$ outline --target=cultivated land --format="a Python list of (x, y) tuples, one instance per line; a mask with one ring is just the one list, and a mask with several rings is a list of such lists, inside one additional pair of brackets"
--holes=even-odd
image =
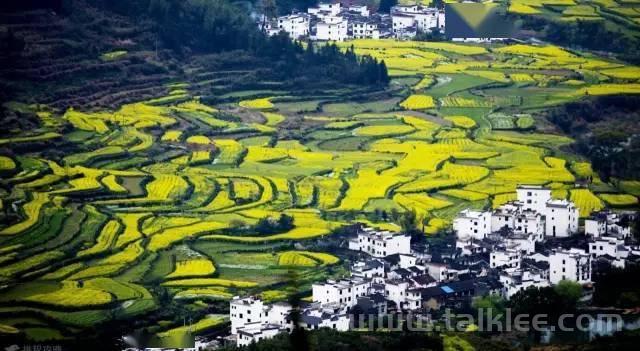
[[(506, 13), (533, 18), (538, 18), (560, 23), (575, 23), (579, 21), (597, 22), (603, 24), (608, 30), (637, 38), (640, 34), (640, 2), (636, 0), (512, 0), (508, 1), (492, 1), (500, 4)], [(400, 0), (400, 4), (414, 4), (416, 1)], [(444, 3), (459, 3), (464, 2), (459, 0), (445, 0)], [(422, 0), (422, 4), (429, 5), (431, 1)]]
[(614, 31), (621, 31), (632, 34), (637, 36), (640, 23), (640, 2), (633, 0), (513, 0), (509, 2), (508, 12), (516, 14), (538, 16), (546, 18), (555, 21), (565, 22), (586, 21), (595, 21), (602, 22), (610, 29)]
[[(39, 127), (0, 140), (4, 153), (0, 158), (2, 222), (0, 233), (0, 325), (3, 330), (22, 331), (34, 339), (72, 338), (104, 322), (136, 320), (159, 338), (178, 338), (185, 332), (180, 321), (157, 320), (154, 312), (174, 305), (199, 317), (195, 328), (199, 333), (224, 325), (225, 319), (212, 314), (209, 302), (229, 300), (235, 294), (261, 293), (267, 301), (285, 297), (282, 285), (293, 267), (304, 290), (311, 282), (341, 273), (336, 256), (294, 248), (293, 244), (328, 235), (354, 219), (397, 230), (398, 226), (383, 220), (391, 212), (415, 211), (419, 227), (428, 235), (447, 227), (460, 209), (495, 206), (513, 198), (517, 183), (550, 185), (556, 198), (572, 198), (583, 217), (604, 206), (637, 207), (635, 181), (603, 183), (587, 162), (566, 151), (572, 139), (559, 135), (535, 113), (548, 107), (594, 95), (640, 93), (640, 68), (591, 55), (550, 46), (477, 46), (440, 43), (358, 40), (341, 45), (385, 60), (393, 80), (385, 93), (352, 89), (318, 91), (310, 95), (268, 87), (199, 98), (196, 87), (224, 83), (224, 76), (248, 72), (213, 72), (206, 81), (175, 82), (164, 87), (169, 93), (165, 97), (121, 105), (114, 110), (92, 110), (84, 106), (66, 109), (37, 104), (9, 103), (9, 107), (34, 112), (43, 119)], [(293, 227), (267, 234), (253, 232), (254, 225), (266, 217), (277, 219), (282, 213), (293, 217)], [(115, 53), (108, 60), (119, 60)]]

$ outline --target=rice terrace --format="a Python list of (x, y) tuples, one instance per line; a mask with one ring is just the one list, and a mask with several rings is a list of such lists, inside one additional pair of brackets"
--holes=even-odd
[[(410, 224), (428, 236), (450, 230), (452, 219), (464, 208), (493, 208), (515, 198), (515, 187), (521, 183), (551, 186), (555, 198), (575, 201), (582, 218), (605, 207), (637, 209), (640, 180), (601, 179), (588, 161), (569, 147), (574, 141), (545, 118), (545, 111), (590, 97), (640, 94), (640, 68), (604, 56), (543, 44), (475, 44), (361, 39), (337, 43), (339, 49), (385, 61), (391, 81), (384, 90), (326, 88), (304, 93), (267, 84), (262, 88), (200, 96), (202, 83), (215, 87), (226, 76), (247, 72), (216, 72), (200, 80), (194, 72), (188, 80), (163, 83), (163, 97), (120, 104), (114, 109), (97, 108), (89, 102), (63, 107), (39, 102), (9, 101), (6, 109), (34, 113), (40, 118), (38, 127), (0, 139), (0, 207), (3, 211), (0, 232), (0, 323), (1, 333), (23, 333), (33, 340), (66, 340), (103, 326), (127, 322), (160, 338), (179, 338), (188, 332), (209, 330), (227, 323), (226, 311), (215, 309), (237, 295), (257, 294), (267, 301), (285, 300), (292, 270), (306, 293), (313, 282), (346, 274), (340, 258), (314, 244), (356, 222), (399, 232)], [(183, 312), (174, 320), (154, 318), (159, 310), (172, 308)], [(511, 2), (511, 11), (538, 11), (527, 1)], [(119, 61), (131, 53), (107, 53), (103, 60)], [(184, 328), (183, 317), (192, 318), (190, 330)]]

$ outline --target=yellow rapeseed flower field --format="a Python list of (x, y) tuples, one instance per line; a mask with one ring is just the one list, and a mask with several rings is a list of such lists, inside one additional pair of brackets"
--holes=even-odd
[(406, 109), (411, 110), (418, 110), (434, 108), (435, 104), (434, 100), (431, 96), (418, 94), (413, 94), (407, 98), (407, 99), (400, 103), (400, 106)]
[(274, 107), (273, 103), (269, 100), (272, 98), (259, 98), (261, 99), (244, 100), (239, 103), (240, 106), (245, 108), (254, 109), (270, 109)]
[(476, 122), (472, 119), (468, 117), (464, 116), (449, 116), (445, 117), (445, 119), (450, 121), (456, 126), (463, 128), (470, 129), (476, 126)]
[(206, 259), (191, 259), (189, 260), (176, 262), (175, 270), (170, 274), (165, 277), (168, 279), (173, 279), (191, 277), (196, 277), (209, 276), (215, 273), (215, 268), (213, 264), (210, 260)]
[(24, 220), (20, 222), (5, 228), (1, 232), (0, 230), (0, 235), (14, 235), (22, 232), (35, 225), (38, 220), (41, 211), (44, 206), (50, 201), (49, 196), (45, 193), (41, 193), (35, 192), (31, 194), (33, 198), (26, 204), (22, 206), (22, 208), (25, 218)]
[(601, 210), (604, 207), (602, 201), (596, 196), (588, 189), (574, 189), (570, 191), (570, 201), (574, 202), (578, 208), (580, 217), (588, 217), (592, 212)]

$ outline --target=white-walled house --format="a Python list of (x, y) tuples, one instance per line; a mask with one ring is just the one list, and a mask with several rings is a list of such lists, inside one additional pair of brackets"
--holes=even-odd
[(568, 249), (570, 250), (558, 249), (553, 251), (549, 256), (549, 279), (551, 284), (556, 284), (563, 280), (571, 280), (583, 284), (591, 282), (591, 256), (583, 250), (575, 248)]
[[(607, 211), (595, 212), (589, 217), (585, 219), (585, 234), (595, 237), (605, 236), (615, 236), (623, 239), (629, 237), (631, 234), (631, 226), (627, 223), (622, 223), (622, 216), (616, 213)], [(627, 216), (631, 216), (631, 214), (626, 214)]]
[(278, 17), (277, 21), (279, 30), (288, 33), (292, 39), (299, 39), (308, 36), (310, 32), (310, 19), (308, 15), (303, 13), (297, 13), (289, 15)]
[(471, 238), (480, 240), (486, 238), (488, 234), (499, 231), (504, 228), (511, 230), (514, 234), (523, 234), (532, 235), (534, 241), (543, 241), (543, 236), (558, 237), (567, 237), (578, 231), (579, 213), (577, 207), (572, 202), (565, 200), (557, 200), (551, 199), (551, 189), (542, 186), (530, 185), (521, 185), (516, 188), (517, 200), (505, 204), (497, 208), (493, 212), (485, 211), (463, 210), (453, 222), (453, 228), (460, 240), (464, 241)]
[(446, 18), (444, 10), (440, 10), (439, 12), (438, 10), (438, 28), (443, 34), (445, 31), (446, 25), (445, 18)]
[(385, 271), (384, 263), (377, 259), (372, 259), (365, 261), (359, 261), (354, 263), (351, 267), (351, 276), (360, 278), (369, 279), (376, 277), (384, 277)]
[(380, 33), (377, 23), (366, 21), (350, 21), (349, 24), (350, 29), (351, 37), (355, 39), (380, 39)]
[(510, 298), (518, 292), (525, 290), (530, 287), (544, 287), (549, 286), (549, 282), (545, 277), (538, 273), (523, 269), (510, 272), (504, 271), (500, 273), (499, 281), (503, 284), (504, 297)]
[(491, 215), (491, 232), (497, 232), (503, 228), (508, 228), (513, 229), (515, 226), (514, 218), (514, 214), (518, 212), (521, 207), (516, 203), (507, 203), (495, 209)]
[(238, 329), (248, 324), (257, 323), (262, 323), (266, 322), (267, 318), (265, 307), (262, 301), (255, 297), (252, 296), (243, 298), (236, 297), (230, 301), (230, 310), (231, 332), (232, 334), (236, 334)]
[(524, 234), (512, 234), (505, 238), (505, 244), (509, 247), (518, 250), (527, 254), (531, 254), (535, 252), (535, 246), (536, 242), (540, 241), (538, 235)]
[(398, 280), (386, 280), (385, 283), (385, 297), (389, 300), (394, 302), (399, 308), (405, 300), (406, 296), (406, 292), (409, 287), (409, 283), (404, 281)]
[(416, 20), (417, 29), (422, 32), (428, 32), (435, 28), (439, 27), (438, 19), (439, 21), (438, 10), (431, 8), (427, 8), (414, 14), (415, 22)]
[(348, 39), (348, 20), (340, 16), (326, 16), (321, 21), (316, 24), (316, 30), (315, 39), (323, 41), (343, 41)]
[(342, 10), (341, 3), (337, 2), (336, 3), (328, 2), (320, 2), (317, 7), (312, 7), (308, 8), (307, 13), (321, 17), (324, 15), (329, 16), (337, 16)]
[(498, 249), (490, 252), (490, 268), (500, 268), (509, 270), (515, 270), (520, 268), (521, 264), (522, 254), (520, 250), (508, 249)]
[(255, 323), (248, 324), (238, 329), (234, 334), (236, 334), (236, 345), (239, 347), (247, 346), (255, 342), (259, 342), (259, 341), (272, 338), (281, 333), (286, 331), (284, 327), (277, 325), (261, 323), (257, 322)]
[(427, 270), (427, 273), (432, 277), (438, 282), (442, 282), (447, 280), (448, 278), (448, 270), (447, 266), (443, 263), (432, 262), (428, 262), (424, 264)]
[(579, 213), (577, 208), (573, 203), (566, 200), (552, 200), (547, 202), (545, 215), (546, 229), (545, 231), (547, 236), (554, 237), (567, 237), (578, 231), (578, 227)]
[(358, 297), (365, 296), (368, 292), (368, 291), (372, 283), (368, 280), (356, 278), (337, 281), (329, 280), (327, 282), (323, 283), (312, 284), (312, 297), (313, 301), (322, 304), (335, 304), (350, 307), (354, 306), (357, 302)]
[(545, 229), (545, 220), (542, 214), (535, 212), (536, 211), (525, 210), (518, 214), (514, 219), (514, 233), (519, 234), (532, 234), (536, 241), (542, 241), (544, 237)]
[(407, 29), (412, 28), (415, 33), (415, 20), (413, 16), (402, 14), (391, 14), (392, 22), (392, 31), (395, 37), (399, 38), (404, 36), (403, 34)]
[(370, 16), (370, 12), (367, 6), (365, 5), (354, 5), (348, 7), (348, 11), (356, 13), (364, 17), (368, 17)]
[(481, 240), (487, 237), (491, 232), (491, 212), (487, 211), (477, 211), (466, 209), (461, 212), (453, 221), (453, 228), (457, 235), (461, 240), (466, 240), (470, 238)]
[(270, 324), (274, 324), (284, 326), (288, 324), (287, 320), (292, 310), (292, 306), (288, 303), (284, 302), (277, 302), (272, 304), (268, 307), (267, 318), (267, 322)]
[(385, 296), (389, 301), (393, 301), (400, 310), (414, 310), (420, 308), (421, 304), (421, 296), (418, 290), (411, 289), (409, 282), (400, 280), (387, 280), (385, 283)]
[[(251, 343), (271, 338), (282, 332), (291, 332), (293, 325), (291, 318), (292, 307), (288, 303), (278, 302), (271, 305), (265, 305), (260, 299), (253, 297), (242, 298), (236, 297), (230, 303), (230, 314), (232, 325), (231, 334), (235, 337), (236, 345), (240, 347), (250, 345)], [(338, 305), (334, 307), (315, 304), (301, 309), (299, 326), (308, 329), (315, 329), (327, 327), (342, 331), (348, 330), (350, 325), (350, 319), (346, 312), (346, 306)]]
[(390, 11), (392, 22), (392, 28), (393, 32), (396, 37), (402, 37), (402, 33), (408, 28), (415, 27), (416, 30), (420, 32), (428, 32), (435, 28), (442, 30), (444, 30), (444, 16), (442, 12), (435, 8), (430, 8), (417, 5), (398, 5), (392, 7)]
[(350, 324), (350, 319), (348, 314), (344, 313), (344, 310), (340, 309), (329, 309), (318, 307), (304, 309), (300, 316), (300, 326), (308, 330), (315, 330), (321, 328), (330, 328), (339, 331), (345, 331), (349, 330)]
[(357, 251), (362, 251), (374, 257), (384, 257), (396, 254), (411, 254), (411, 237), (408, 235), (397, 234), (386, 231), (377, 231), (371, 228), (365, 228), (357, 233), (357, 237), (349, 241), (349, 249)]
[(624, 245), (624, 240), (616, 237), (608, 237), (605, 236), (596, 238), (588, 244), (589, 252), (593, 259), (603, 256), (606, 256), (610, 259), (613, 266), (621, 268), (625, 268), (626, 258), (628, 257), (631, 250)]
[(406, 269), (412, 267), (416, 266), (417, 262), (417, 257), (414, 256), (410, 254), (398, 254), (399, 259), (398, 263), (398, 267)]
[(545, 227), (545, 222), (543, 214), (530, 209), (525, 209), (521, 201), (515, 201), (503, 205), (494, 210), (491, 216), (491, 232), (497, 232), (504, 228), (508, 228), (516, 234), (532, 234), (534, 241), (542, 241), (544, 237)]
[(552, 199), (551, 194), (551, 189), (547, 187), (536, 185), (520, 185), (516, 187), (517, 198), (522, 204), (524, 209), (528, 210), (532, 210), (538, 213), (545, 213), (546, 206), (547, 202)]

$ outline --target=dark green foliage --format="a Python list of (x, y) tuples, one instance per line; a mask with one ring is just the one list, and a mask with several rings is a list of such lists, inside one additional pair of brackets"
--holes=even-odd
[[(190, 0), (186, 1), (180, 0), (149, 0), (149, 14), (157, 23), (158, 31), (168, 47), (180, 50), (186, 46), (198, 51), (208, 51), (213, 52), (246, 48), (255, 38), (257, 30), (244, 11), (227, 1), (219, 0)], [(135, 5), (138, 1), (130, 1)]]
[[(427, 333), (408, 332), (339, 332), (329, 329), (322, 329), (309, 332), (304, 332), (301, 336), (305, 338), (305, 342), (301, 343), (292, 339), (289, 335), (280, 335), (275, 338), (262, 341), (257, 344), (253, 344), (247, 347), (246, 350), (257, 351), (277, 350), (282, 351), (294, 350), (337, 351), (371, 351), (394, 350), (443, 350), (442, 339), (437, 336), (433, 336)], [(225, 350), (233, 350), (236, 348), (228, 348)]]
[(483, 310), (491, 309), (493, 314), (493, 315), (504, 314), (507, 302), (501, 296), (495, 295), (486, 295), (488, 296), (479, 297), (473, 301), (472, 307), (476, 309), (485, 309)]
[(544, 314), (547, 316), (546, 321), (553, 324), (562, 314), (575, 312), (577, 301), (575, 297), (575, 289), (568, 284), (559, 289), (555, 287), (531, 287), (512, 296), (508, 304), (512, 309), (512, 316), (528, 314), (530, 317), (539, 314)]
[(538, 16), (519, 16), (523, 22), (522, 28), (534, 30), (542, 34), (542, 38), (551, 42), (565, 46), (572, 47), (576, 47), (600, 51), (607, 51), (617, 53), (624, 59), (630, 62), (637, 63), (640, 57), (639, 53), (640, 41), (635, 37), (619, 32), (614, 32), (608, 29), (604, 23), (596, 21), (583, 21), (579, 20), (573, 23), (564, 23), (560, 21), (551, 21)]
[(262, 33), (248, 15), (247, 11), (228, 1), (222, 0), (143, 0), (128, 1), (122, 0), (105, 2), (98, 0), (93, 0), (107, 8), (132, 17), (136, 17), (145, 12), (156, 24), (155, 28), (165, 47), (186, 55), (192, 52), (201, 53), (217, 53), (238, 50), (243, 52), (233, 52), (229, 61), (239, 66), (233, 68), (265, 67), (266, 72), (256, 79), (272, 79), (293, 80), (297, 86), (313, 86), (319, 82), (370, 85), (386, 85), (389, 81), (386, 65), (369, 56), (357, 58), (352, 49), (343, 54), (335, 45), (326, 45), (316, 49), (311, 43), (304, 49), (300, 43), (294, 42), (285, 34), (269, 37)]
[(637, 161), (640, 156), (640, 140), (637, 136), (640, 131), (640, 98), (633, 96), (607, 96), (569, 103), (547, 112), (547, 118), (565, 132), (576, 139), (574, 146), (577, 151), (590, 159), (593, 167), (606, 182), (610, 177), (628, 178), (640, 178), (640, 165)]
[(579, 283), (567, 280), (563, 280), (558, 283), (554, 288), (557, 294), (570, 306), (575, 306), (580, 298), (582, 297), (582, 287)]
[(260, 219), (253, 228), (248, 232), (257, 232), (258, 234), (267, 235), (285, 232), (294, 228), (294, 218), (291, 216), (282, 213), (278, 219), (271, 218), (269, 217)]
[(580, 345), (580, 350), (585, 351), (615, 350), (636, 350), (640, 344), (640, 330), (636, 329), (634, 330), (626, 330), (615, 333), (609, 336), (598, 336), (586, 345)]
[(602, 273), (595, 276), (594, 280), (597, 287), (593, 296), (593, 304), (599, 306), (614, 306), (622, 308), (632, 308), (640, 305), (640, 281), (638, 278), (640, 275), (640, 266), (636, 265), (630, 265), (624, 269), (612, 268), (608, 271)]
[[(396, 221), (401, 227), (404, 233), (414, 234), (424, 236), (422, 232), (420, 232), (416, 226), (416, 222), (417, 216), (414, 208), (410, 211), (406, 211), (402, 213), (397, 215), (397, 219)], [(393, 209), (391, 216), (393, 219), (395, 211)]]
[(293, 10), (306, 11), (307, 8), (315, 6), (320, 1), (314, 0), (277, 0), (276, 2), (279, 14), (287, 14), (292, 12)]
[(433, 31), (427, 32), (420, 32), (416, 35), (415, 40), (420, 41), (426, 41), (435, 42), (446, 41), (447, 39), (443, 33), (438, 29), (434, 29)]
[(390, 12), (390, 8), (396, 5), (397, 5), (398, 1), (396, 0), (380, 0), (380, 4), (378, 10), (379, 12), (384, 13), (388, 13)]

